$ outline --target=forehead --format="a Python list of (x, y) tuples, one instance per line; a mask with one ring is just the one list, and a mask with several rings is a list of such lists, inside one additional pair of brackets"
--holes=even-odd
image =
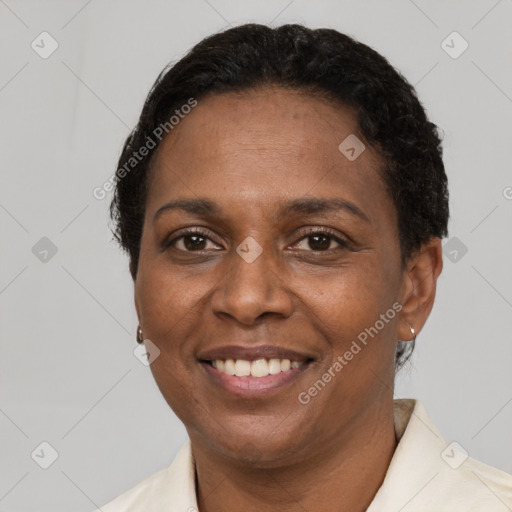
[[(330, 197), (339, 196), (368, 209), (368, 216), (378, 215), (377, 208), (389, 208), (390, 201), (379, 171), (382, 161), (378, 153), (364, 142), (358, 126), (356, 112), (348, 107), (307, 93), (275, 87), (267, 87), (239, 93), (212, 94), (198, 100), (198, 105), (186, 115), (162, 142), (153, 161), (147, 205), (147, 213), (154, 213), (162, 203), (177, 197), (210, 197), (226, 206), (237, 207), (274, 209), (285, 200), (307, 196)], [(359, 139), (364, 146), (364, 150), (356, 159), (350, 160), (338, 147), (347, 139), (351, 141)]]

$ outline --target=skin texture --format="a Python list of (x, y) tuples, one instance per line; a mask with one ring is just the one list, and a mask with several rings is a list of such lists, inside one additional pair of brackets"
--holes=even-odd
[[(442, 269), (441, 242), (435, 237), (401, 267), (396, 211), (378, 171), (383, 161), (369, 145), (352, 163), (337, 148), (350, 133), (361, 137), (352, 109), (302, 92), (268, 87), (241, 93), (215, 94), (202, 99), (163, 142), (153, 160), (135, 289), (135, 306), (144, 335), (162, 351), (150, 367), (162, 394), (188, 430), (196, 463), (198, 504), (201, 512), (252, 510), (281, 510), (365, 511), (382, 482), (396, 446), (393, 422), (394, 363), (396, 340), (412, 340), (411, 325), (418, 335), (432, 308), (437, 278)], [(199, 352), (230, 344), (250, 346), (268, 344), (295, 350), (315, 358), (297, 380), (269, 397), (249, 399), (231, 395), (214, 385), (197, 358)], [(296, 397), (315, 383), (349, 347), (358, 334), (375, 323), (396, 302), (403, 307), (308, 404), (301, 404)], [(361, 209), (367, 220), (345, 210), (277, 218), (284, 203), (300, 197), (342, 198)], [(202, 197), (216, 202), (223, 211), (220, 216), (200, 215), (172, 209), (152, 221), (156, 211), (170, 199)], [(235, 250), (250, 235), (264, 250), (256, 260), (248, 264)], [(180, 236), (182, 228), (197, 226), (206, 232), (196, 245), (184, 237), (165, 249), (163, 244)], [(329, 228), (348, 246), (341, 246), (333, 237), (316, 239), (303, 230)]]

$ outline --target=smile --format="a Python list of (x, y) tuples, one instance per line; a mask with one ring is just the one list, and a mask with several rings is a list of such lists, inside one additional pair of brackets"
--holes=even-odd
[(291, 361), (288, 359), (265, 359), (263, 358), (252, 361), (241, 359), (229, 359), (225, 360), (219, 359), (208, 362), (219, 371), (227, 375), (239, 377), (249, 377), (262, 378), (271, 375), (275, 375), (293, 369), (297, 369), (306, 362)]
[(285, 347), (274, 345), (230, 345), (206, 349), (197, 354), (197, 359), (204, 370), (209, 383), (233, 395), (246, 398), (264, 397), (281, 391), (302, 375), (316, 358), (310, 353), (302, 353)]
[(222, 390), (236, 396), (247, 399), (262, 398), (281, 392), (299, 378), (309, 368), (311, 360), (305, 360), (301, 362), (275, 358), (271, 359), (259, 359), (251, 361), (240, 359), (233, 359), (206, 361), (199, 361), (204, 369), (210, 383)]

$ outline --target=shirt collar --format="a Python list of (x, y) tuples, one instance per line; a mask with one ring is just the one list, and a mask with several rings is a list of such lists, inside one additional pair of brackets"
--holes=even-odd
[(410, 399), (396, 399), (394, 403), (394, 416), (396, 437), (399, 441), (387, 471), (384, 481), (366, 512), (380, 512), (386, 510), (401, 510), (409, 504), (438, 477), (444, 463), (440, 456), (445, 444), (442, 435), (429, 418), (422, 404), (416, 400)]

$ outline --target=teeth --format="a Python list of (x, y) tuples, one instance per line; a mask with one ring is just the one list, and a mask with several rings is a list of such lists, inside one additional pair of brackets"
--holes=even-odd
[(277, 374), (281, 372), (281, 363), (279, 359), (270, 359), (269, 364), (269, 373), (273, 375), (273, 374)]
[(235, 375), (239, 377), (245, 376), (249, 376), (251, 373), (251, 362), (250, 362), (246, 360), (236, 360), (235, 367)]
[(252, 361), (227, 359), (228, 360), (218, 360), (212, 361), (212, 366), (223, 373), (240, 377), (252, 376), (253, 377), (265, 377), (269, 375), (273, 375), (293, 369), (297, 369), (305, 363), (294, 361), (292, 362), (288, 359), (272, 359), (268, 360), (264, 359), (260, 359)]
[(258, 359), (260, 360), (256, 360), (251, 363), (251, 376), (256, 377), (263, 377), (268, 375), (269, 373), (268, 364), (266, 360), (264, 359)]
[[(235, 375), (235, 361), (231, 359), (225, 360), (223, 372), (229, 375)], [(217, 367), (219, 367), (219, 359), (215, 362), (217, 363)]]

